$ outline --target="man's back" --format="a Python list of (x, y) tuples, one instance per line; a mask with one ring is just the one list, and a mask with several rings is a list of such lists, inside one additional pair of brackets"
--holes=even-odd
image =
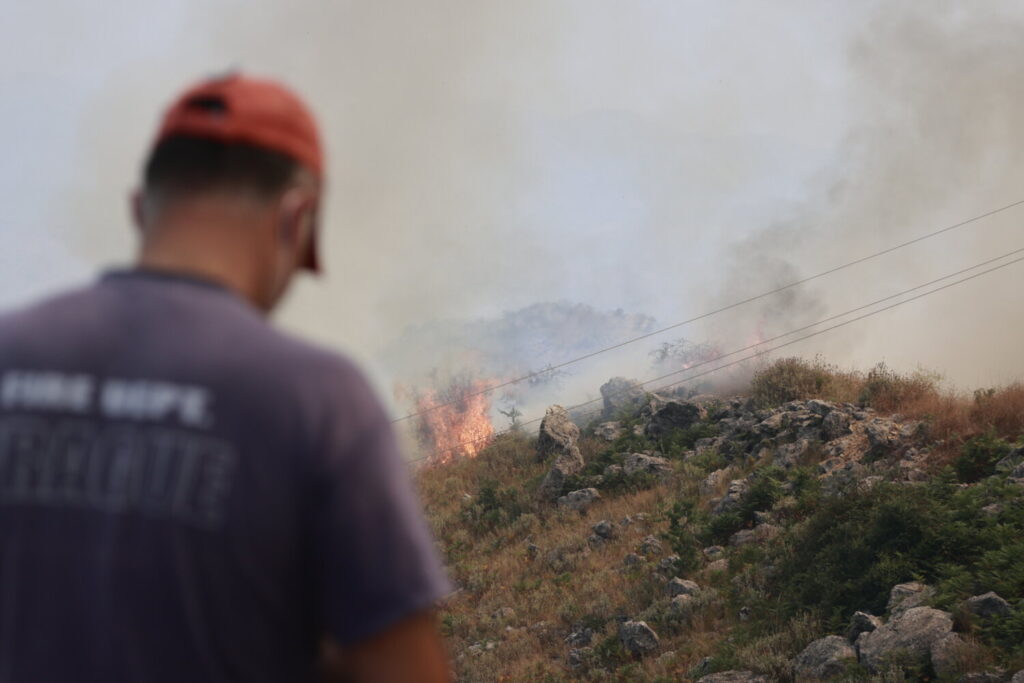
[(326, 632), (344, 643), (356, 642), (437, 599), (447, 589), (407, 484), (386, 417), (360, 373), (349, 362), (273, 331), (255, 309), (231, 292), (205, 281), (141, 271), (108, 274), (97, 284), (0, 319), (0, 682), (37, 680), (256, 681), (300, 680), (311, 677), (317, 639)]

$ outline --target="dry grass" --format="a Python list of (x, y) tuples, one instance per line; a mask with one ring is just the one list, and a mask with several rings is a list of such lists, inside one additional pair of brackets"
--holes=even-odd
[[(533, 495), (548, 466), (536, 460), (534, 440), (523, 434), (503, 435), (477, 458), (418, 469), (417, 479), (429, 519), (443, 551), (450, 573), (460, 589), (441, 610), (442, 624), (460, 681), (683, 680), (701, 658), (717, 651), (739, 622), (722, 601), (711, 601), (678, 624), (666, 619), (669, 602), (655, 568), (658, 556), (634, 568), (624, 566), (623, 557), (637, 550), (643, 538), (668, 531), (667, 506), (681, 498), (699, 501), (702, 508), (755, 463), (738, 468), (713, 491), (700, 495), (697, 486), (707, 473), (690, 463), (679, 463), (673, 479), (640, 492), (606, 496), (583, 514), (562, 509)], [(923, 372), (898, 374), (881, 365), (867, 373), (840, 370), (822, 363), (787, 359), (763, 368), (753, 382), (753, 396), (764, 404), (813, 397), (870, 406), (883, 415), (896, 413), (928, 422), (930, 439), (939, 460), (954, 455), (968, 438), (991, 431), (1010, 440), (1024, 433), (1024, 384), (1015, 384), (970, 395), (944, 390), (937, 376)], [(795, 620), (769, 635), (729, 649), (736, 665), (785, 678), (794, 652), (821, 633), (821, 625), (809, 618)], [(616, 648), (617, 617), (642, 618), (662, 623), (660, 655), (632, 662)], [(606, 660), (576, 673), (568, 668), (565, 638), (580, 623), (595, 629), (592, 645)], [(592, 547), (587, 541), (594, 523), (603, 519), (614, 521), (616, 538)], [(579, 444), (588, 462), (597, 457), (608, 444), (586, 437)], [(694, 577), (705, 586), (729, 580), (728, 575), (709, 576), (698, 571)], [(971, 664), (981, 664), (985, 653), (974, 645), (963, 652)], [(645, 520), (623, 526), (622, 518), (644, 512)], [(895, 671), (873, 680), (897, 680)], [(501, 507), (489, 518), (486, 505)]]
[[(623, 557), (637, 550), (646, 535), (659, 535), (668, 528), (662, 510), (677, 496), (683, 483), (664, 484), (636, 493), (602, 499), (584, 513), (560, 509), (548, 502), (531, 500), (529, 510), (507, 526), (472, 538), (467, 532), (462, 514), (485, 481), (515, 482), (542, 476), (545, 467), (534, 462), (531, 442), (519, 437), (474, 459), (418, 471), (418, 481), (430, 520), (447, 557), (450, 572), (461, 589), (442, 609), (442, 623), (461, 681), (557, 681), (577, 678), (567, 665), (565, 637), (579, 623), (595, 627), (593, 646), (616, 639), (616, 616), (635, 618), (652, 609), (667, 610), (669, 601), (661, 580), (652, 576), (659, 556), (632, 568), (624, 566)], [(696, 613), (683, 633), (662, 633), (661, 652), (674, 654), (622, 664), (616, 675), (628, 680), (678, 680), (723, 638), (721, 607)], [(616, 537), (594, 548), (587, 545), (593, 524), (605, 518), (616, 523)], [(622, 525), (622, 518), (644, 514), (645, 520)], [(589, 672), (590, 680), (599, 680), (602, 675), (598, 667)], [(501, 616), (504, 608), (512, 608), (514, 617)], [(526, 550), (531, 543), (540, 549), (534, 555)], [(696, 481), (685, 481), (687, 489), (695, 489)], [(481, 643), (478, 653), (469, 647)]]
[(940, 461), (947, 460), (955, 454), (963, 443), (971, 438), (990, 431), (1003, 438), (1014, 439), (1024, 432), (1024, 385), (1018, 382), (1001, 387), (979, 390), (971, 394), (946, 388), (940, 375), (920, 369), (909, 373), (899, 373), (880, 363), (866, 373), (840, 369), (817, 358), (811, 361), (798, 358), (784, 358), (776, 361), (756, 372), (751, 384), (751, 396), (762, 405), (773, 405), (792, 400), (814, 398), (856, 404), (874, 409), (883, 415), (899, 414), (907, 418), (923, 420), (928, 423), (931, 438), (937, 445), (936, 452)]

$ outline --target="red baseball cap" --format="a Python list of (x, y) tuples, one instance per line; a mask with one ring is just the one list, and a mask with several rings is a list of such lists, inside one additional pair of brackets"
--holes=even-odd
[[(231, 143), (243, 143), (265, 148), (289, 156), (307, 167), (319, 180), (323, 178), (323, 153), (315, 121), (310, 111), (297, 95), (278, 82), (232, 74), (203, 81), (185, 90), (166, 111), (154, 144), (158, 144), (166, 138), (179, 135), (206, 138)], [(302, 267), (317, 272), (321, 270), (315, 233)]]

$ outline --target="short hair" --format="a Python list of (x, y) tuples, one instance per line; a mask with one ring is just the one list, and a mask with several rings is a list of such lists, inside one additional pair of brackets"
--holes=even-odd
[(269, 199), (280, 194), (294, 181), (300, 163), (287, 155), (261, 147), (240, 143), (228, 143), (216, 140), (182, 135), (173, 135), (159, 142), (152, 151), (144, 166), (143, 180), (145, 191), (172, 197), (211, 191), (230, 191), (250, 193), (262, 199)]

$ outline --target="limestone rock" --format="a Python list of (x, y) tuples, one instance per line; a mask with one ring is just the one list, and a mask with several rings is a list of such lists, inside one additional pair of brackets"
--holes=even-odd
[(688, 595), (693, 596), (700, 592), (700, 587), (696, 582), (676, 577), (669, 581), (666, 585), (666, 591), (671, 598), (679, 595)]
[(576, 443), (580, 430), (571, 422), (565, 409), (556, 405), (548, 408), (546, 415), (542, 422), (538, 439), (538, 456), (542, 461), (554, 453), (554, 462), (541, 484), (539, 492), (540, 497), (551, 499), (558, 496), (564, 488), (569, 477), (578, 474), (584, 468), (584, 460)]
[(660, 477), (668, 475), (672, 470), (671, 464), (666, 458), (640, 453), (631, 453), (626, 456), (623, 466), (623, 470), (626, 475), (631, 475), (642, 472)]
[(548, 408), (540, 426), (537, 444), (538, 459), (542, 461), (552, 454), (561, 454), (576, 446), (580, 433), (579, 427), (570, 420), (568, 412), (561, 405), (553, 405)]
[(984, 594), (971, 597), (966, 602), (967, 608), (975, 615), (983, 619), (987, 619), (1009, 615), (1012, 611), (1010, 604), (1000, 596), (994, 592), (989, 592)]
[(626, 566), (635, 566), (640, 564), (643, 562), (643, 558), (639, 555), (635, 553), (628, 553), (624, 558), (622, 563)]
[(920, 606), (934, 594), (934, 589), (924, 584), (917, 582), (907, 582), (909, 583), (898, 584), (891, 589), (887, 609), (892, 616), (912, 608)]
[(663, 553), (663, 548), (661, 542), (656, 536), (649, 535), (641, 541), (640, 550), (640, 554), (647, 556), (652, 555), (657, 555)]
[(699, 492), (701, 496), (708, 496), (714, 493), (726, 478), (727, 474), (727, 469), (720, 469), (712, 472), (698, 485)]
[(748, 671), (732, 670), (728, 671), (711, 674), (701, 677), (696, 683), (768, 683), (768, 678)]
[(595, 435), (605, 441), (612, 442), (621, 437), (624, 432), (621, 422), (614, 421), (610, 421), (599, 424), (595, 430)]
[(719, 559), (724, 555), (725, 549), (719, 545), (707, 546), (702, 551), (703, 555), (709, 560), (713, 561)]
[(592, 530), (596, 536), (606, 539), (613, 539), (615, 535), (615, 524), (608, 520), (602, 520), (593, 525)]
[(880, 618), (862, 611), (857, 611), (852, 616), (846, 632), (847, 639), (851, 642), (855, 642), (861, 633), (870, 632), (875, 630), (881, 626), (883, 622)]
[(856, 642), (861, 662), (873, 673), (878, 673), (884, 670), (888, 659), (896, 656), (904, 663), (925, 666), (930, 662), (930, 651), (932, 644), (952, 631), (952, 618), (949, 613), (928, 607), (913, 607), (895, 616), (886, 624), (873, 631), (861, 634)]
[(685, 401), (670, 401), (654, 412), (645, 430), (647, 437), (657, 439), (676, 429), (685, 429), (698, 422), (706, 416), (706, 412), (700, 405)]
[(592, 642), (594, 634), (593, 629), (585, 627), (579, 627), (568, 635), (565, 639), (565, 643), (572, 647), (582, 647), (589, 646)]
[(608, 418), (617, 417), (619, 413), (633, 409), (637, 409), (645, 403), (647, 394), (643, 387), (638, 381), (621, 377), (614, 377), (599, 388), (603, 401), (603, 417)]
[(958, 679), (956, 683), (1005, 683), (1006, 679), (1004, 674), (996, 672), (973, 672), (965, 674)]
[(597, 500), (601, 497), (597, 489), (591, 488), (587, 488), (569, 492), (558, 499), (558, 506), (580, 511), (584, 511)]
[(856, 661), (857, 656), (854, 649), (846, 639), (840, 636), (831, 635), (811, 642), (793, 661), (793, 670), (797, 680), (823, 680), (840, 675), (845, 671), (850, 663)]
[(719, 515), (739, 509), (743, 496), (749, 488), (749, 483), (745, 480), (740, 479), (731, 481), (725, 495), (717, 502), (712, 510), (712, 514)]
[(846, 413), (836, 411), (832, 411), (825, 416), (822, 422), (821, 433), (823, 441), (831, 441), (842, 437), (851, 433), (851, 417)]
[(930, 659), (933, 670), (939, 678), (948, 679), (957, 673), (958, 667), (965, 643), (960, 636), (955, 633), (951, 632), (934, 641), (930, 648)]
[(634, 654), (644, 655), (657, 649), (659, 645), (659, 636), (643, 621), (630, 621), (622, 622), (619, 628), (619, 639), (625, 649)]

